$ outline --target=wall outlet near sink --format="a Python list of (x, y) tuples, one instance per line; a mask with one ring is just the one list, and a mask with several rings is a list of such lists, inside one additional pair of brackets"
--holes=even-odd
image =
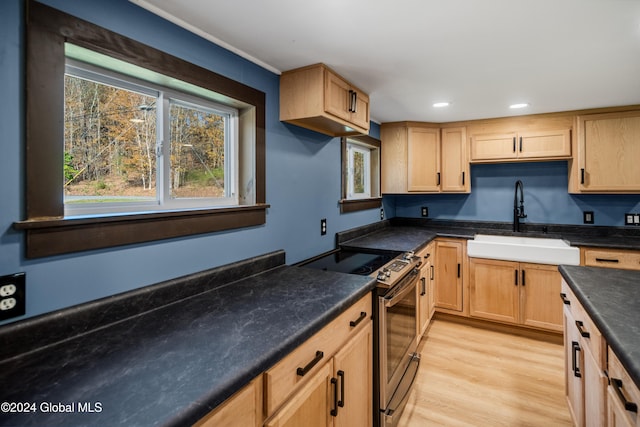
[(428, 207), (424, 206), (422, 207), (421, 208), (421, 216), (424, 217), (428, 217), (429, 213), (428, 211)]
[(636, 225), (636, 226), (640, 225), (640, 214), (638, 213), (625, 213), (625, 217), (624, 224), (627, 225)]

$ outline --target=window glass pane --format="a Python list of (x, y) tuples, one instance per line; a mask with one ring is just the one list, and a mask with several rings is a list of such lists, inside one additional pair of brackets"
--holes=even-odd
[(123, 203), (156, 200), (156, 128), (155, 97), (65, 74), (64, 153), (64, 204), (97, 203)]
[(226, 197), (225, 153), (227, 136), (226, 127), (228, 115), (203, 108), (194, 107), (172, 102), (170, 108), (171, 159), (170, 174), (170, 193), (172, 198), (213, 198)]
[(354, 151), (353, 167), (354, 193), (365, 193), (365, 164), (364, 153), (356, 151)]
[(370, 197), (371, 192), (370, 185), (370, 151), (368, 148), (354, 144), (350, 144), (348, 147), (348, 157), (349, 161), (348, 170), (348, 191), (347, 198), (363, 198)]

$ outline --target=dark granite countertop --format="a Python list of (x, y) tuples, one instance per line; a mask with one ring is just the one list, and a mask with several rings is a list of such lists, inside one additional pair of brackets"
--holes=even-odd
[[(36, 413), (0, 413), (0, 425), (25, 426), (128, 425), (190, 425), (261, 373), (266, 370), (374, 288), (375, 280), (365, 277), (282, 265), (264, 272), (203, 292), (46, 346), (0, 361), (1, 402), (36, 403)], [(76, 404), (74, 413), (42, 412), (41, 403)], [(92, 413), (78, 413), (78, 402), (99, 403), (101, 411)]]
[(559, 270), (565, 280), (602, 334), (608, 344), (619, 359), (639, 389), (640, 387), (640, 271), (636, 271), (590, 267), (568, 266), (560, 266)]
[(403, 251), (418, 250), (436, 237), (443, 237), (473, 239), (476, 234), (516, 235), (534, 237), (561, 238), (569, 242), (571, 246), (599, 247), (613, 249), (627, 249), (640, 250), (640, 231), (632, 228), (527, 224), (522, 225), (523, 232), (513, 233), (510, 224), (475, 221), (461, 221), (435, 220), (412, 218), (393, 218), (393, 219), (337, 233), (338, 245), (344, 248), (355, 249), (396, 250)]

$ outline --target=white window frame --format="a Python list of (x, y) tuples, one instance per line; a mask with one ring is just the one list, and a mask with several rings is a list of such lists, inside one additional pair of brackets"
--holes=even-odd
[[(65, 73), (82, 78), (151, 96), (157, 97), (156, 108), (156, 193), (155, 200), (131, 202), (64, 204), (64, 217), (102, 216), (104, 215), (194, 209), (209, 209), (213, 207), (239, 206), (238, 188), (239, 184), (239, 109), (208, 99), (165, 87), (67, 57), (65, 61)], [(170, 194), (170, 144), (164, 141), (170, 141), (170, 106), (171, 102), (184, 106), (227, 116), (225, 124), (225, 196), (217, 198), (172, 198)]]
[[(348, 140), (347, 143), (347, 155), (348, 159), (347, 174), (347, 199), (350, 200), (367, 198), (371, 198), (371, 147)], [(364, 191), (360, 193), (355, 193), (355, 169), (354, 160), (357, 153), (364, 155)]]

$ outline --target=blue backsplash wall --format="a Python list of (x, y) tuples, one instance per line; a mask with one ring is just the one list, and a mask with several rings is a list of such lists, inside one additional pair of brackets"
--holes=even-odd
[[(13, 222), (23, 219), (24, 170), (23, 63), (24, 0), (1, 0), (0, 5), (0, 91), (4, 99), (0, 106), (0, 201), (0, 275), (27, 272), (27, 317), (74, 305), (280, 249), (285, 249), (288, 263), (293, 263), (334, 248), (336, 232), (380, 221), (379, 209), (340, 214), (338, 202), (341, 194), (340, 140), (279, 122), (279, 76), (150, 13), (126, 0), (42, 0), (43, 3), (84, 19), (253, 87), (266, 93), (266, 200), (271, 206), (267, 212), (266, 224), (262, 226), (69, 255), (30, 260), (24, 258), (24, 236), (12, 227)], [(327, 218), (328, 235), (320, 236), (320, 221)], [(379, 126), (372, 124), (371, 135), (379, 139)]]
[(402, 195), (388, 196), (390, 205), (394, 207), (394, 216), (407, 217), (420, 217), (422, 205), (429, 207), (429, 218), (512, 222), (513, 216), (514, 183), (520, 178), (524, 185), (525, 211), (528, 217), (523, 222), (566, 224), (583, 224), (583, 211), (594, 211), (595, 225), (612, 226), (624, 226), (624, 213), (633, 212), (640, 212), (640, 195), (568, 195), (568, 168), (566, 160), (557, 162), (508, 163), (500, 164), (479, 164), (471, 166), (471, 194)]
[[(376, 209), (340, 215), (338, 202), (340, 195), (340, 140), (280, 122), (278, 76), (138, 7), (126, 0), (41, 0), (46, 4), (94, 23), (253, 87), (266, 93), (266, 199), (270, 205), (265, 225), (251, 228), (54, 257), (30, 260), (24, 258), (24, 234), (13, 229), (12, 223), (23, 219), (24, 164), (24, 63), (23, 44), (24, 0), (1, 0), (0, 5), (0, 92), (4, 96), (0, 105), (0, 251), (0, 276), (25, 271), (27, 275), (26, 318), (280, 249), (286, 250), (288, 263), (293, 263), (334, 248), (336, 232), (380, 221), (380, 211)], [(595, 211), (596, 225), (621, 225), (622, 213), (629, 211), (640, 212), (639, 196), (568, 196), (567, 191), (566, 163), (533, 163), (513, 165), (480, 165), (472, 167), (472, 195), (388, 196), (382, 200), (386, 216), (419, 216), (419, 206), (428, 205), (431, 217), (440, 218), (510, 221), (514, 181), (519, 178), (524, 181), (528, 221), (581, 224), (583, 208)], [(328, 234), (320, 237), (320, 221), (327, 218)], [(379, 137), (379, 126), (372, 124), (371, 136)]]

